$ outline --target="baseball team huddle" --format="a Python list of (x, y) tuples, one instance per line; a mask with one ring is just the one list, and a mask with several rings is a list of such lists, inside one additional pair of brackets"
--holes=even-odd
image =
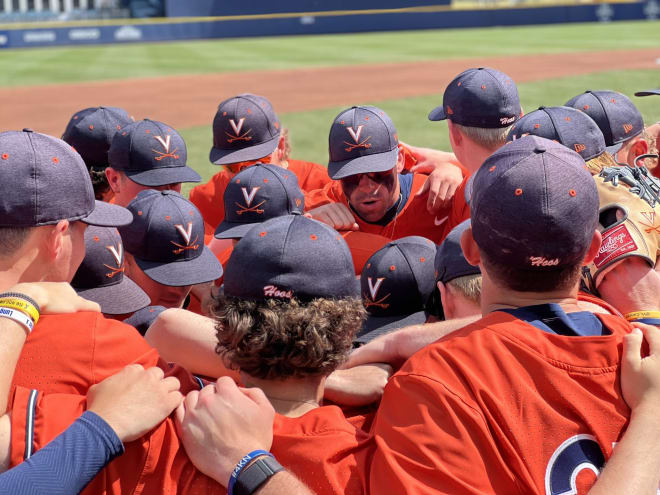
[[(586, 91), (562, 104), (523, 113), (515, 81), (495, 68), (470, 68), (453, 78), (428, 120), (447, 120), (451, 153), (402, 142), (390, 117), (376, 106), (354, 106), (339, 113), (330, 125), (328, 166), (294, 159), (289, 134), (266, 97), (246, 93), (223, 100), (216, 110), (210, 159), (221, 171), (183, 197), (182, 184), (202, 181), (187, 163), (186, 143), (173, 127), (153, 119), (135, 120), (120, 107), (92, 107), (73, 114), (60, 139), (30, 130), (0, 132), (0, 421), (0, 493), (25, 494), (416, 494), (656, 494), (660, 483), (660, 248), (660, 122), (646, 126), (632, 99), (612, 90)], [(658, 88), (635, 96), (660, 95)]]

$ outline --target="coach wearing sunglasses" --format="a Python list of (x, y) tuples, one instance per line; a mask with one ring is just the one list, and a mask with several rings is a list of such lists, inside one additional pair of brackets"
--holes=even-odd
[(423, 236), (437, 243), (441, 242), (450, 230), (464, 219), (451, 217), (451, 203), (432, 214), (427, 211), (427, 194), (417, 195), (423, 186), (427, 176), (422, 174), (398, 174), (403, 167), (404, 156), (399, 147), (397, 132), (389, 116), (380, 108), (369, 106), (356, 106), (341, 112), (335, 119), (330, 130), (328, 175), (334, 180), (322, 189), (309, 193), (305, 199), (310, 205), (309, 213), (316, 219), (332, 226), (338, 230), (356, 230), (395, 239), (413, 235)]

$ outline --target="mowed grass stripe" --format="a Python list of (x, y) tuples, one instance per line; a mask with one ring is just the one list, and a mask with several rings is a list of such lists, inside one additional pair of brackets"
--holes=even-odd
[[(163, 43), (6, 50), (0, 51), (0, 63), (6, 70), (0, 72), (0, 86), (36, 85), (144, 77), (159, 77), (173, 75), (347, 65), (353, 64), (415, 61), (492, 56), (649, 48), (660, 46), (660, 21), (600, 23), (470, 29), (434, 30), (370, 33), (343, 35), (320, 35), (193, 41)], [(567, 57), (567, 63), (581, 63)]]
[[(633, 96), (635, 91), (658, 86), (658, 70), (637, 70), (633, 71), (611, 71), (583, 76), (552, 79), (538, 82), (519, 84), (522, 105), (526, 112), (530, 112), (542, 105), (548, 106), (561, 105), (575, 95), (588, 89), (612, 89), (628, 95), (638, 107), (649, 124), (660, 120), (660, 96), (638, 98)], [(359, 104), (374, 104), (384, 109), (392, 118), (402, 140), (417, 145), (450, 150), (446, 122), (428, 122), (427, 113), (442, 101), (442, 93), (428, 96), (385, 101), (355, 102)], [(334, 107), (320, 110), (280, 114), (282, 123), (291, 130), (293, 157), (304, 160), (314, 161), (326, 165), (328, 158), (328, 134), (332, 120), (344, 108)], [(181, 130), (188, 147), (189, 164), (199, 172), (204, 182), (221, 169), (209, 163), (208, 154), (212, 140), (210, 121), (208, 126), (199, 126)], [(183, 193), (187, 194), (194, 185), (183, 184)]]

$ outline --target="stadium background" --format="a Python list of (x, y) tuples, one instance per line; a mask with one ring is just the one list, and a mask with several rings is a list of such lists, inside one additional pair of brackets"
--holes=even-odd
[[(509, 74), (518, 83), (524, 110), (530, 111), (541, 105), (557, 105), (587, 89), (614, 89), (632, 97), (634, 91), (660, 87), (660, 9), (655, 1), (618, 3), (510, 3), (504, 0), (482, 3), (459, 0), (449, 6), (438, 2), (365, 1), (355, 3), (290, 1), (271, 6), (264, 2), (250, 3), (249, 7), (210, 0), (166, 2), (160, 6), (182, 18), (130, 19), (131, 9), (96, 9), (100, 17), (120, 17), (113, 19), (90, 18), (98, 2), (75, 0), (0, 0), (0, 115), (2, 130), (28, 128), (60, 136), (72, 113), (87, 106), (110, 105), (123, 107), (137, 119), (148, 117), (168, 123), (181, 132), (188, 145), (189, 164), (206, 180), (219, 169), (208, 162), (213, 114), (219, 101), (241, 92), (253, 92), (270, 97), (284, 125), (290, 129), (294, 158), (327, 163), (327, 135), (332, 118), (342, 109), (353, 104), (377, 104), (391, 115), (404, 142), (449, 150), (445, 123), (428, 122), (427, 112), (441, 102), (445, 85), (462, 69), (475, 66), (493, 66)], [(660, 120), (660, 98), (634, 99), (648, 123)], [(181, 38), (187, 41), (147, 42), (152, 40)], [(60, 13), (47, 10), (58, 2)], [(181, 5), (196, 6), (183, 12)], [(106, 39), (104, 32), (115, 33)]]

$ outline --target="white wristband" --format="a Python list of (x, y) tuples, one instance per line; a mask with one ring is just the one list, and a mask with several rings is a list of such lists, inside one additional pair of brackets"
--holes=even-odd
[(34, 326), (33, 320), (27, 315), (19, 311), (10, 308), (4, 307), (0, 307), (0, 317), (3, 317), (11, 319), (17, 322), (23, 326), (30, 334)]

